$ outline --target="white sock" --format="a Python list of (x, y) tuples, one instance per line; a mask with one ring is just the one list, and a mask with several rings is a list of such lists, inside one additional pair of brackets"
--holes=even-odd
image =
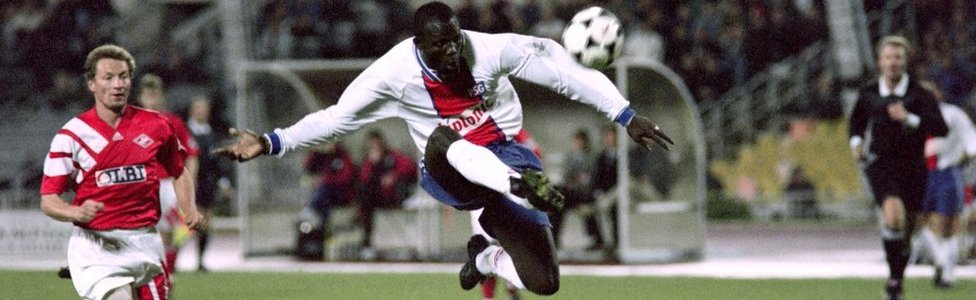
[(920, 262), (922, 257), (924, 257), (928, 251), (927, 248), (928, 243), (926, 242), (924, 238), (913, 238), (911, 242), (911, 253), (909, 261), (909, 264), (914, 264)]
[(507, 198), (514, 202), (530, 209), (535, 209), (526, 199), (514, 196), (511, 192), (511, 186), (510, 177), (521, 178), (519, 173), (505, 164), (486, 148), (462, 139), (454, 142), (449, 146), (446, 155), (449, 164), (470, 181), (507, 195)]
[(946, 260), (946, 264), (943, 269), (943, 279), (948, 282), (954, 282), (955, 276), (954, 270), (958, 260), (959, 254), (959, 235), (954, 235), (946, 240), (945, 239), (944, 245), (945, 251), (947, 254)]
[(923, 239), (926, 245), (926, 249), (933, 261), (933, 264), (937, 266), (942, 266), (943, 264), (941, 252), (941, 243), (939, 238), (932, 232), (930, 228), (925, 227), (920, 230)]
[(483, 251), (477, 255), (476, 266), (481, 273), (486, 275), (493, 274), (506, 280), (519, 289), (524, 289), (525, 287), (517, 273), (512, 259), (508, 253), (504, 251), (501, 247), (492, 245), (488, 247)]
[(462, 139), (454, 142), (449, 146), (446, 155), (448, 162), (452, 166), (468, 180), (504, 194), (510, 193), (511, 184), (509, 177), (515, 177), (520, 178), (520, 174), (505, 164), (499, 159), (489, 149), (474, 144), (466, 140)]

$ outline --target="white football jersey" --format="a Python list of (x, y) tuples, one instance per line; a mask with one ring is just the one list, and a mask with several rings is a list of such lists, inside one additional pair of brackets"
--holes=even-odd
[[(462, 31), (465, 41), (463, 50), (466, 63), (461, 71), (470, 71), (473, 82), (463, 82), (466, 88), (451, 88), (439, 79), (435, 70), (427, 68), (412, 38), (401, 42), (363, 71), (344, 91), (337, 104), (310, 114), (288, 128), (274, 130), (268, 137), (272, 143), (271, 153), (280, 155), (296, 148), (334, 139), (380, 119), (396, 117), (404, 120), (417, 147), (423, 153), (428, 137), (438, 125), (449, 126), (473, 143), (483, 145), (512, 139), (522, 128), (522, 110), (519, 98), (507, 76), (512, 76), (550, 89), (570, 99), (593, 106), (611, 120), (626, 124), (634, 114), (627, 101), (608, 78), (598, 71), (583, 67), (574, 62), (562, 46), (552, 40), (516, 34), (489, 34), (471, 31)], [(451, 86), (457, 86), (458, 82), (450, 82)]]

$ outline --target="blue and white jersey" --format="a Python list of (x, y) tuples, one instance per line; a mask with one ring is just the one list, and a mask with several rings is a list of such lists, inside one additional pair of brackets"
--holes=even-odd
[(962, 109), (952, 104), (944, 103), (939, 103), (939, 107), (944, 120), (949, 129), (948, 134), (943, 137), (934, 137), (926, 142), (926, 155), (937, 155), (937, 169), (941, 170), (951, 167), (958, 166), (967, 157), (971, 157), (976, 156), (976, 128), (973, 123)]
[(271, 153), (280, 155), (297, 148), (332, 140), (378, 120), (396, 117), (404, 120), (417, 147), (423, 153), (429, 136), (438, 125), (449, 126), (473, 143), (484, 145), (512, 139), (522, 128), (522, 110), (519, 97), (507, 76), (512, 76), (550, 89), (572, 100), (588, 104), (604, 114), (609, 119), (626, 125), (635, 114), (627, 101), (608, 78), (598, 71), (580, 66), (566, 52), (564, 48), (553, 40), (515, 34), (489, 34), (471, 31), (461, 31), (465, 38), (463, 71), (470, 71), (471, 77), (465, 82), (442, 82), (435, 70), (427, 68), (412, 38), (399, 43), (360, 74), (345, 90), (335, 105), (308, 115), (288, 128), (276, 129), (267, 135), (272, 142)]

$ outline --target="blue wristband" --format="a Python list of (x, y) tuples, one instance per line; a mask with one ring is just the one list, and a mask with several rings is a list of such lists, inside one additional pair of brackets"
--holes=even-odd
[(270, 146), (267, 153), (271, 155), (276, 155), (280, 153), (282, 149), (280, 138), (276, 133), (273, 132), (262, 135), (264, 139), (265, 137), (268, 141)]
[(628, 126), (631, 121), (636, 115), (636, 111), (633, 109), (629, 107), (627, 107), (620, 113), (614, 121), (620, 124), (625, 127)]

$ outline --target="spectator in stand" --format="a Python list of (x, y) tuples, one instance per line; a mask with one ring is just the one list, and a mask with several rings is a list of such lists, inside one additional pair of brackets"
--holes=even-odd
[[(4, 45), (11, 45), (8, 47), (15, 47), (17, 45), (30, 43), (30, 37), (41, 26), (47, 12), (45, 8), (45, 1), (41, 0), (25, 0), (27, 1), (14, 2), (7, 4), (11, 11), (2, 28), (2, 37)], [(10, 48), (9, 52), (16, 48)]]
[(474, 0), (463, 0), (457, 10), (460, 28), (470, 30), (482, 31), (481, 23), (481, 8), (476, 4)]
[(320, 56), (320, 52), (321, 46), (318, 37), (319, 19), (322, 14), (323, 6), (322, 1), (316, 0), (295, 0), (290, 3), (287, 17), (291, 20), (291, 34), (294, 38), (293, 42), (294, 58), (305, 59), (316, 58)]
[(836, 81), (832, 72), (825, 70), (816, 76), (816, 84), (812, 92), (810, 99), (812, 108), (810, 109), (814, 116), (821, 119), (835, 120), (843, 117), (843, 105), (841, 95), (841, 89), (840, 84)]
[(691, 52), (692, 46), (689, 31), (691, 19), (690, 12), (687, 2), (681, 2), (674, 10), (674, 12), (669, 19), (666, 31), (668, 36), (666, 40), (668, 49), (665, 52), (665, 59), (666, 63), (676, 69), (678, 69), (682, 60), (682, 56)]
[(733, 80), (733, 86), (744, 83), (747, 79), (748, 66), (745, 58), (743, 41), (745, 37), (745, 30), (744, 25), (740, 22), (734, 22), (727, 26), (720, 35), (719, 44), (721, 47), (723, 64), (726, 65), (727, 72), (730, 72)]
[(266, 17), (266, 21), (257, 38), (257, 47), (254, 48), (256, 57), (263, 59), (283, 59), (290, 58), (294, 39), (291, 32), (291, 26), (290, 21), (287, 17), (288, 13), (288, 5), (282, 0), (275, 0), (267, 5), (264, 9)]
[(352, 53), (360, 57), (379, 57), (392, 43), (386, 40), (386, 33), (392, 30), (391, 21), (388, 17), (389, 13), (388, 8), (376, 0), (362, 0), (350, 2), (350, 7), (354, 14), (355, 28)]
[(531, 35), (552, 39), (557, 41), (561, 41), (561, 37), (566, 25), (565, 21), (556, 17), (553, 5), (541, 5), (540, 20), (531, 27), (529, 31)]
[(513, 16), (512, 5), (506, 0), (492, 0), (482, 17), (482, 22), (481, 27), (488, 33), (502, 33), (513, 32), (515, 28), (513, 20)]
[(51, 110), (57, 112), (61, 112), (71, 108), (81, 107), (77, 101), (83, 97), (79, 82), (76, 80), (77, 76), (64, 70), (56, 70), (54, 75), (52, 88), (42, 95), (42, 97)]
[(566, 21), (570, 21), (575, 14), (584, 9), (590, 6), (589, 1), (585, 0), (563, 0), (561, 5), (556, 6), (555, 14), (556, 14), (558, 18)]
[(306, 207), (318, 213), (319, 219), (319, 229), (324, 236), (328, 236), (328, 227), (330, 214), (333, 207), (351, 204), (356, 195), (356, 188), (357, 168), (342, 142), (336, 141), (311, 149), (305, 159), (304, 168), (307, 173), (317, 175), (320, 179)]
[(754, 1), (747, 13), (748, 18), (748, 30), (744, 42), (744, 49), (747, 66), (747, 75), (749, 78), (767, 67), (767, 65), (774, 60), (778, 47), (773, 42), (768, 40), (773, 34), (773, 30), (767, 19), (765, 7), (758, 1)]
[(657, 31), (662, 15), (655, 5), (646, 5), (641, 13), (638, 14), (638, 20), (641, 20), (639, 25), (631, 27), (626, 37), (624, 48), (624, 54), (631, 57), (647, 58), (662, 63), (665, 55), (665, 41), (662, 35)]
[(617, 151), (618, 152), (616, 127), (608, 124), (603, 130), (601, 139), (604, 147), (597, 157), (594, 167), (593, 186), (593, 195), (601, 206), (605, 205), (601, 203), (612, 202), (609, 206), (613, 240), (610, 244), (610, 251), (615, 250), (616, 244), (619, 240), (619, 235), (616, 194), (615, 190), (618, 181), (617, 162)]
[(821, 215), (818, 204), (815, 187), (799, 165), (793, 168), (784, 191), (785, 200), (790, 208), (790, 216), (795, 218), (814, 219), (819, 219)]
[(517, 24), (516, 29), (518, 33), (527, 33), (540, 21), (543, 7), (549, 5), (541, 5), (535, 0), (526, 0), (518, 7), (518, 16), (516, 19)]
[(363, 257), (369, 259), (374, 255), (372, 248), (372, 234), (374, 222), (373, 216), (375, 211), (380, 208), (392, 208), (399, 207), (413, 191), (419, 176), (417, 166), (413, 159), (399, 151), (389, 147), (379, 131), (374, 130), (367, 133), (365, 157), (362, 162), (359, 177), (359, 200), (358, 207), (360, 224), (364, 230), (364, 235), (362, 243)]
[(563, 217), (567, 209), (576, 209), (585, 222), (586, 232), (591, 239), (591, 243), (586, 250), (602, 250), (606, 245), (597, 219), (595, 203), (593, 192), (594, 161), (595, 157), (592, 153), (589, 136), (586, 130), (581, 128), (572, 135), (571, 151), (566, 155), (563, 165), (563, 183), (556, 188), (565, 196), (565, 209), (561, 211), (548, 213), (553, 227), (553, 235), (557, 246), (561, 246), (560, 239)]

